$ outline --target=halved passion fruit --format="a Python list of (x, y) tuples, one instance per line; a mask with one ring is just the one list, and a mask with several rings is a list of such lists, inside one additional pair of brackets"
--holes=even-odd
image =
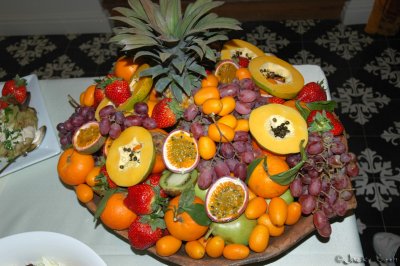
[(239, 67), (233, 60), (227, 59), (228, 60), (223, 60), (218, 63), (216, 67), (215, 74), (219, 80), (220, 83), (230, 83), (234, 80), (236, 76), (236, 72)]
[(86, 123), (79, 128), (75, 133), (73, 137), (72, 142), (74, 149), (83, 154), (92, 154), (96, 152), (101, 148), (104, 143), (106, 139), (100, 132), (99, 123), (95, 121), (90, 122)]
[(168, 136), (165, 140), (163, 147), (163, 158), (166, 166), (170, 171), (183, 174), (189, 172), (194, 169), (197, 165), (200, 159), (197, 142), (195, 138), (188, 132), (183, 130), (173, 130)]
[(236, 219), (244, 212), (248, 202), (249, 194), (248, 189), (246, 185), (243, 181), (238, 178), (232, 177), (222, 177), (212, 184), (208, 190), (206, 195), (205, 202), (206, 210), (207, 214), (212, 221), (217, 222), (228, 222)]

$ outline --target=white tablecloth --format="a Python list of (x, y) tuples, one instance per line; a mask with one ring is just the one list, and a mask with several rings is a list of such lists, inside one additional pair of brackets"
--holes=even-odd
[[(82, 205), (78, 201), (73, 190), (66, 188), (59, 180), (56, 169), (58, 155), (4, 177), (0, 179), (0, 238), (18, 233), (32, 231), (49, 231), (62, 233), (74, 237), (91, 247), (109, 266), (130, 265), (160, 265), (161, 262), (147, 255), (136, 253), (131, 249), (129, 244), (108, 231), (101, 225), (96, 226), (91, 213)], [(341, 259), (346, 262), (351, 258), (360, 261), (363, 256), (354, 215), (333, 224), (333, 232), (328, 242), (322, 242), (313, 235), (287, 254), (268, 265), (340, 265)], [(67, 102), (67, 94), (71, 95), (78, 100), (80, 92), (90, 85), (94, 78), (78, 78), (76, 79), (52, 80), (40, 81), (41, 90), (54, 130), (57, 123), (66, 120), (74, 110)], [(307, 82), (311, 80), (317, 81), (324, 77), (320, 68), (316, 66), (301, 66), (300, 68)]]

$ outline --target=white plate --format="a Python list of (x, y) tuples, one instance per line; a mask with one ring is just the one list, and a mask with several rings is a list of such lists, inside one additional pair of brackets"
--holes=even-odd
[[(38, 118), (38, 126), (46, 125), (47, 129), (47, 132), (43, 141), (39, 148), (35, 150), (30, 153), (25, 157), (20, 157), (6, 169), (0, 174), (0, 177), (4, 176), (33, 164), (37, 163), (41, 161), (56, 155), (60, 153), (61, 149), (57, 138), (52, 125), (47, 111), (44, 102), (39, 85), (38, 79), (36, 75), (32, 74), (24, 77), (27, 81), (27, 89), (31, 94), (30, 106), (36, 109)], [(6, 160), (5, 161), (3, 157), (0, 163), (0, 167), (5, 164)], [(3, 86), (5, 82), (0, 82), (0, 91)]]
[(85, 244), (72, 237), (58, 233), (39, 231), (32, 232), (27, 232), (13, 235), (0, 239), (0, 265), (7, 266), (27, 265), (30, 263), (40, 263), (43, 257), (58, 263), (63, 266), (77, 266), (75, 265), (84, 266), (106, 266), (106, 263), (90, 248)]

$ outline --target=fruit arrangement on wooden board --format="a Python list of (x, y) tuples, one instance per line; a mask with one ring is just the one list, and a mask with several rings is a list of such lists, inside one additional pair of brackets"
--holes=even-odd
[(145, 250), (167, 260), (177, 263), (205, 263), (219, 261), (245, 263), (264, 261), (280, 254), (314, 231), (324, 237), (330, 237), (333, 218), (345, 216), (356, 204), (350, 179), (358, 174), (356, 156), (348, 150), (343, 124), (334, 113), (335, 102), (329, 100), (322, 84), (317, 81), (305, 84), (302, 74), (294, 67), (280, 58), (267, 55), (257, 47), (243, 40), (228, 40), (225, 31), (240, 29), (239, 22), (233, 19), (219, 17), (209, 11), (223, 3), (209, 0), (198, 0), (192, 3), (182, 12), (180, 0), (161, 0), (157, 5), (148, 0), (129, 0), (130, 8), (115, 8), (121, 15), (112, 18), (130, 27), (118, 27), (110, 41), (120, 44), (126, 54), (117, 60), (111, 73), (83, 90), (78, 102), (70, 98), (74, 111), (67, 120), (56, 125), (63, 150), (57, 166), (59, 177), (64, 184), (74, 187), (79, 200), (86, 205), (103, 224), (125, 238), (134, 249)]

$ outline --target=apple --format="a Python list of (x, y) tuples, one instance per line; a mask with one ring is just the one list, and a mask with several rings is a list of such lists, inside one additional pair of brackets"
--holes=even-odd
[(204, 189), (202, 189), (198, 186), (197, 181), (194, 188), (195, 194), (196, 196), (200, 198), (204, 201), (205, 201), (205, 199), (208, 189), (202, 190)]
[(211, 229), (214, 236), (219, 236), (223, 238), (226, 243), (232, 243), (248, 245), (248, 241), (251, 233), (254, 228), (257, 224), (257, 219), (249, 220), (243, 213), (240, 217), (230, 222), (224, 223), (212, 223), (210, 226), (210, 231)]

